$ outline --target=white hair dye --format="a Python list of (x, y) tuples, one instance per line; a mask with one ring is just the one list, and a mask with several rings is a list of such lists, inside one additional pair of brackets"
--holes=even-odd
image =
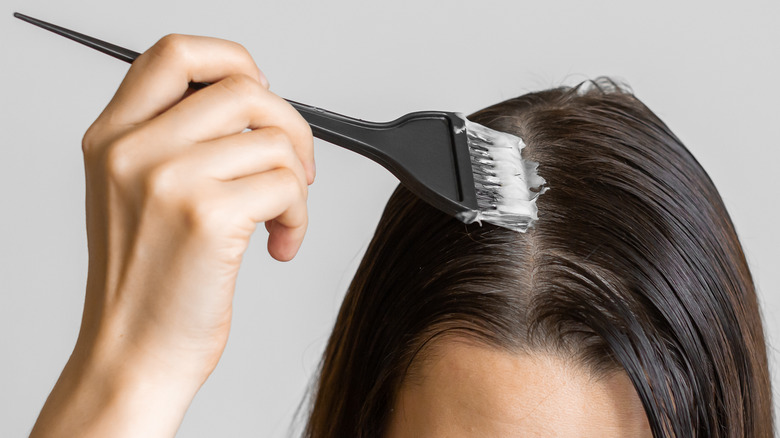
[(523, 233), (538, 220), (537, 197), (548, 189), (545, 179), (537, 174), (538, 163), (522, 159), (522, 151), (525, 145), (522, 139), (512, 134), (496, 131), (479, 124), (465, 120), (477, 199), (478, 210), (469, 210), (459, 214), (457, 218), (468, 224), (483, 221)]

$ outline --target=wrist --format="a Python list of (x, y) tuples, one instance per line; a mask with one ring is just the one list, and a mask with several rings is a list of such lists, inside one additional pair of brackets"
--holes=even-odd
[(203, 382), (175, 375), (168, 370), (152, 366), (143, 357), (121, 356), (110, 357), (106, 354), (94, 354), (77, 346), (45, 404), (30, 437), (62, 436), (105, 437), (142, 436), (147, 437), (167, 437), (174, 436), (193, 398)]

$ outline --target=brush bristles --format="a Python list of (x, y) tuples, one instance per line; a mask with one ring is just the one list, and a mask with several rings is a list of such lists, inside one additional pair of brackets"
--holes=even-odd
[(543, 186), (546, 182), (537, 172), (538, 163), (523, 159), (521, 153), (525, 145), (519, 137), (507, 133), (496, 131), (481, 125), (466, 120), (466, 130), (477, 199), (478, 210), (459, 216), (464, 222), (483, 221), (524, 233), (537, 219), (536, 198), (548, 188)]

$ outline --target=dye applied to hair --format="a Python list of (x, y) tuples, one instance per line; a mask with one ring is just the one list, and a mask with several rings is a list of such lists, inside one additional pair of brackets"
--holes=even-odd
[(469, 210), (458, 214), (457, 218), (466, 223), (479, 222), (483, 221), (524, 233), (538, 219), (536, 201), (537, 197), (548, 189), (545, 179), (537, 174), (538, 163), (522, 159), (522, 150), (525, 146), (522, 139), (514, 135), (494, 130), (473, 122), (466, 120), (466, 128), (479, 210)]

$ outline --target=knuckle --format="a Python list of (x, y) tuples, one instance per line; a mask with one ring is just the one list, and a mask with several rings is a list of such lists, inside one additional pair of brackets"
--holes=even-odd
[(97, 123), (93, 123), (86, 131), (82, 139), (82, 152), (84, 156), (90, 158), (94, 157), (95, 153), (99, 149), (100, 139), (99, 129)]
[(252, 57), (248, 49), (243, 45), (237, 42), (233, 41), (228, 41), (228, 43), (234, 47), (240, 54), (244, 59), (248, 61), (253, 65), (255, 65)]
[(229, 41), (229, 44), (233, 45), (234, 47), (247, 57), (251, 59), (251, 56), (249, 52), (244, 45), (241, 44), (235, 41)]
[(262, 147), (272, 147), (275, 154), (284, 166), (292, 169), (296, 166), (299, 159), (290, 137), (284, 129), (276, 126), (270, 126), (262, 129), (263, 140), (257, 143)]
[(106, 175), (109, 180), (116, 182), (125, 182), (130, 179), (135, 167), (135, 160), (132, 152), (134, 148), (133, 139), (127, 134), (116, 139), (107, 146), (104, 159), (104, 166)]
[(180, 179), (180, 173), (176, 161), (167, 161), (154, 167), (148, 172), (145, 182), (145, 192), (148, 197), (158, 199), (170, 201), (182, 196), (181, 191), (182, 185)]
[(165, 59), (180, 59), (184, 57), (186, 52), (186, 48), (188, 44), (186, 35), (172, 33), (164, 36), (157, 41), (149, 50), (150, 54)]
[(303, 141), (305, 141), (307, 146), (313, 145), (313, 133), (310, 125), (299, 113), (297, 118), (296, 116), (296, 129)]
[(292, 169), (285, 167), (280, 173), (281, 184), (288, 189), (291, 197), (296, 200), (306, 200), (308, 193), (308, 187), (306, 184), (302, 184), (300, 177)]
[(184, 219), (189, 229), (201, 235), (212, 236), (229, 229), (231, 216), (225, 208), (220, 202), (207, 198), (200, 197), (190, 200), (184, 204), (183, 211)]
[(250, 75), (255, 81), (260, 82), (262, 74), (259, 67), (258, 67), (249, 51), (246, 47), (239, 43), (234, 41), (226, 41), (231, 45), (232, 45), (241, 58), (246, 64), (247, 71), (251, 74)]
[(287, 134), (282, 128), (275, 126), (267, 126), (269, 127), (262, 128), (266, 141), (272, 145), (281, 149), (290, 149), (291, 151), (292, 145), (291, 140)]
[(253, 96), (259, 91), (260, 85), (257, 81), (248, 75), (244, 74), (233, 74), (219, 82), (226, 90), (242, 99), (252, 100)]
[(279, 175), (280, 183), (285, 187), (291, 190), (295, 188), (299, 185), (299, 181), (297, 176), (295, 174), (291, 169), (285, 167), (280, 169)]

